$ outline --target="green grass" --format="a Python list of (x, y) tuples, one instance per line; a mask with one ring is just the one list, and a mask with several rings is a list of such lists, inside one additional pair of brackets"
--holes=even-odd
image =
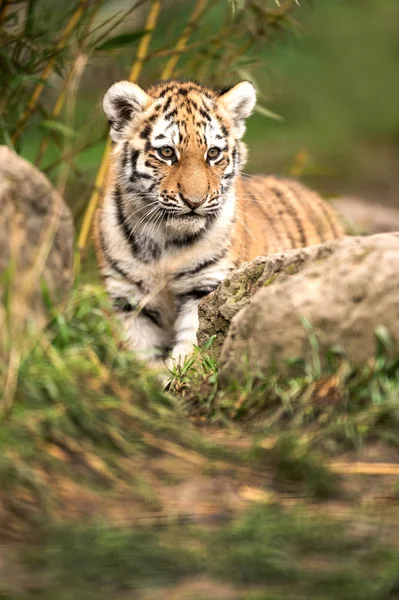
[(366, 366), (354, 367), (340, 351), (333, 350), (325, 357), (320, 356), (317, 341), (310, 331), (313, 354), (310, 364), (298, 359), (287, 364), (288, 373), (255, 373), (248, 367), (246, 379), (239, 381), (228, 381), (221, 384), (219, 380), (219, 364), (208, 348), (198, 349), (182, 371), (176, 374), (174, 386), (183, 399), (188, 410), (219, 422), (239, 422), (251, 425), (254, 432), (265, 434), (288, 431), (310, 432), (314, 445), (321, 449), (337, 452), (359, 448), (363, 444), (377, 439), (397, 446), (396, 430), (399, 423), (399, 356), (387, 332), (379, 329), (376, 333), (376, 355)]
[(329, 600), (359, 599), (380, 600), (397, 597), (398, 587), (397, 572), (399, 561), (397, 553), (383, 544), (375, 534), (355, 535), (348, 530), (344, 522), (307, 515), (300, 511), (284, 511), (272, 505), (253, 508), (229, 523), (211, 530), (196, 526), (169, 526), (158, 532), (138, 527), (134, 529), (116, 529), (103, 524), (87, 527), (79, 525), (49, 528), (42, 532), (41, 541), (20, 553), (22, 563), (34, 582), (36, 576), (40, 575), (35, 591), (7, 596), (6, 589), (0, 597), (24, 600), (33, 597), (43, 600), (50, 598), (73, 599), (78, 593), (80, 598), (126, 598), (129, 591), (170, 586), (184, 579), (203, 576), (235, 586), (239, 590), (246, 590), (240, 598), (305, 598), (312, 597)]
[[(62, 308), (49, 307), (51, 319), (44, 333), (22, 345), (17, 385), (13, 404), (1, 423), (0, 450), (0, 501), (7, 518), (0, 521), (2, 528), (14, 522), (30, 541), (25, 552), (19, 552), (24, 570), (33, 578), (33, 592), (22, 588), (16, 593), (0, 583), (0, 599), (27, 600), (34, 596), (40, 600), (109, 597), (134, 598), (141, 588), (172, 586), (188, 578), (206, 577), (246, 590), (242, 598), (308, 598), (378, 600), (398, 597), (397, 579), (398, 553), (381, 538), (377, 526), (366, 534), (353, 533), (353, 524), (362, 528), (363, 515), (354, 513), (354, 503), (361, 499), (349, 497), (340, 478), (328, 468), (328, 459), (378, 440), (388, 447), (397, 447), (399, 367), (386, 332), (378, 332), (379, 345), (375, 359), (362, 369), (356, 369), (335, 352), (324, 362), (318, 355), (317, 339), (313, 339), (314, 355), (311, 364), (296, 363), (293, 375), (249, 375), (245, 383), (221, 385), (217, 361), (210, 354), (212, 340), (175, 373), (172, 393), (162, 392), (153, 374), (120, 346), (120, 330), (110, 315), (107, 299), (99, 286), (81, 283)], [(159, 529), (140, 526), (140, 514), (162, 513), (162, 494), (196, 477), (218, 480), (221, 476), (239, 486), (248, 484), (266, 492), (275, 503), (246, 509), (240, 517), (223, 510), (232, 520), (226, 524), (190, 525), (167, 519)], [(108, 513), (92, 513), (85, 523), (60, 498), (55, 480), (79, 489), (71, 501), (80, 503), (79, 490), (110, 502), (113, 496), (134, 502), (129, 525), (105, 519)], [(288, 494), (315, 502), (335, 498), (349, 509), (345, 522), (280, 508), (277, 502)], [(245, 447), (232, 448), (227, 442), (230, 429), (248, 441)], [(0, 365), (0, 376), (6, 376), (8, 364), (4, 357)], [(227, 435), (218, 441), (212, 437), (213, 427)], [(158, 459), (171, 466), (162, 473), (156, 465)], [(178, 473), (183, 462), (187, 470)]]
[[(133, 458), (140, 460), (163, 451), (163, 444), (172, 441), (184, 452), (197, 451), (208, 456), (227, 455), (213, 447), (208, 441), (204, 442), (187, 420), (177, 398), (163, 392), (154, 373), (149, 372), (133, 355), (121, 349), (121, 338), (117, 323), (112, 319), (108, 302), (101, 288), (91, 285), (83, 285), (75, 290), (70, 300), (61, 308), (50, 307), (51, 319), (44, 333), (23, 340), (19, 349), (16, 339), (10, 347), (20, 355), (16, 389), (11, 408), (2, 418), (0, 442), (0, 488), (13, 507), (16, 502), (14, 491), (22, 487), (47, 512), (54, 508), (51, 486), (51, 472), (63, 473), (66, 478), (77, 478), (84, 485), (112, 488), (116, 482), (127, 481), (134, 489), (135, 494), (145, 500), (149, 500), (151, 486), (146, 480), (146, 472), (128, 471), (121, 466), (121, 458)], [(9, 366), (7, 356), (0, 359), (0, 378), (5, 385)], [(0, 399), (5, 388), (1, 385)]]
[[(398, 89), (395, 23), (398, 17), (398, 5), (396, 0), (352, 2), (345, 0), (304, 2), (295, 11), (295, 21), (264, 40), (229, 69), (218, 70), (219, 60), (214, 60), (203, 82), (223, 86), (243, 78), (253, 77), (260, 90), (259, 103), (283, 116), (284, 121), (275, 121), (255, 113), (248, 121), (246, 138), (250, 151), (249, 172), (289, 173), (298, 152), (304, 151), (306, 157), (297, 174), (310, 177), (316, 187), (336, 193), (349, 189), (379, 193), (395, 178), (395, 156), (399, 127), (397, 104)], [(78, 96), (73, 128), (79, 133), (73, 145), (92, 142), (106, 132), (106, 120), (101, 109), (101, 100), (105, 89), (111, 82), (106, 70), (104, 75), (98, 70), (98, 77), (83, 85)], [(84, 209), (101, 157), (104, 143), (100, 142), (75, 156), (77, 171), (72, 173), (66, 197), (78, 218)], [(187, 8), (179, 8), (172, 23), (166, 12), (153, 36), (153, 48), (172, 47), (186, 20), (192, 4), (187, 2)], [(226, 2), (216, 2), (211, 5), (200, 26), (190, 39), (194, 42), (216, 35), (226, 18)], [(21, 142), (21, 154), (29, 160), (35, 160), (38, 145), (45, 131), (40, 125), (41, 117), (31, 119)], [(126, 78), (136, 47), (129, 47), (111, 52), (107, 58), (116, 79)], [(195, 50), (179, 60), (177, 77), (196, 76), (210, 48), (205, 48), (199, 52)], [(146, 87), (159, 77), (160, 67), (166, 62), (165, 58), (147, 60), (140, 82)], [(53, 133), (58, 144), (51, 142), (42, 167), (47, 167), (59, 158), (60, 150), (68, 139)], [(55, 20), (62, 19), (51, 3), (42, 1), (36, 4), (47, 4), (47, 13)], [(57, 168), (50, 173), (53, 182), (57, 180)], [(38, 19), (37, 27), (42, 28), (43, 19)], [(216, 72), (217, 81), (208, 78)]]
[[(195, 555), (183, 551), (178, 542), (173, 544), (162, 541), (162, 537), (155, 532), (137, 527), (131, 530), (114, 528), (100, 524), (89, 527), (70, 527), (54, 528), (45, 533), (41, 544), (35, 548), (30, 548), (25, 557), (31, 568), (39, 572), (50, 572), (56, 586), (83, 590), (93, 588), (116, 591), (139, 588), (144, 585), (164, 585), (196, 572)], [(74, 579), (71, 587), (71, 574)]]

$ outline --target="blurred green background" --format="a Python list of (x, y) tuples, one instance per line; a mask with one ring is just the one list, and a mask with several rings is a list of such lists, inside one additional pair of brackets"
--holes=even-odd
[[(282, 2), (259, 0), (243, 2), (218, 0), (205, 3), (203, 13), (191, 30), (187, 51), (180, 56), (174, 75), (178, 78), (198, 78), (207, 85), (226, 86), (242, 78), (252, 79), (258, 88), (260, 111), (249, 120), (246, 139), (251, 150), (246, 172), (286, 173), (301, 177), (327, 195), (356, 194), (390, 205), (398, 202), (399, 126), (399, 2), (395, 0), (307, 0)], [(119, 78), (128, 78), (151, 1), (143, 0), (133, 12), (134, 2), (102, 0), (87, 3), (86, 10), (95, 10), (87, 33), (82, 32), (84, 20), (61, 53), (56, 54), (56, 65), (46, 84), (38, 106), (23, 128), (16, 149), (27, 159), (38, 164), (37, 153), (41, 140), (50, 135), (48, 150), (39, 164), (56, 184), (62, 170), (69, 169), (63, 191), (79, 222), (88, 202), (105, 143), (106, 121), (101, 109), (101, 101), (106, 87)], [(1, 126), (3, 141), (9, 141), (40, 74), (26, 64), (9, 39), (10, 32), (17, 31), (18, 36), (49, 56), (77, 2), (55, 3), (51, 0), (33, 0), (17, 3), (24, 14), (14, 21), (6, 20), (1, 33), (5, 38), (0, 55), (3, 96)], [(192, 0), (165, 0), (139, 81), (144, 87), (157, 80), (196, 3)], [(63, 82), (80, 54), (85, 56), (85, 64), (55, 125), (50, 113)], [(59, 161), (66, 147), (74, 161)], [(278, 115), (280, 119), (270, 118), (264, 109)], [(9, 62), (14, 63), (15, 73), (9, 71)], [(8, 11), (16, 10), (12, 2)]]
[[(81, 252), (83, 278), (66, 303), (51, 309), (51, 319), (42, 338), (24, 334), (7, 319), (7, 355), (0, 357), (0, 396), (8, 398), (0, 426), (0, 600), (64, 600), (186, 598), (200, 578), (214, 585), (197, 598), (223, 598), (250, 600), (314, 598), (329, 600), (391, 600), (399, 597), (398, 507), (398, 358), (383, 355), (392, 349), (388, 332), (379, 330), (376, 358), (359, 371), (343, 362), (324, 373), (317, 357), (297, 378), (249, 377), (244, 386), (225, 390), (219, 383), (217, 362), (205, 353), (196, 354), (191, 370), (183, 371), (172, 395), (161, 392), (150, 374), (121, 348), (119, 332), (111, 318), (102, 287), (94, 285), (93, 253)], [(328, 196), (354, 194), (391, 206), (398, 204), (399, 164), (399, 0), (131, 0), (0, 0), (0, 139), (45, 172), (73, 209), (78, 236), (95, 184), (109, 131), (101, 106), (104, 92), (115, 80), (127, 78), (146, 33), (144, 26), (150, 10), (159, 3), (161, 9), (138, 80), (144, 87), (158, 79), (186, 30), (186, 45), (173, 71), (174, 78), (196, 78), (208, 86), (223, 87), (250, 78), (258, 88), (258, 111), (249, 119), (246, 137), (250, 150), (247, 172), (271, 172), (299, 177)], [(366, 460), (389, 468), (386, 477), (345, 478), (345, 465), (332, 471), (331, 458), (340, 456), (348, 462)], [(139, 589), (178, 584), (184, 579), (184, 587), (147, 594)], [(28, 552), (14, 563), (25, 542), (29, 522)], [(247, 509), (236, 518), (235, 505)], [(183, 521), (187, 513), (200, 521)], [(7, 535), (18, 542), (7, 546)]]

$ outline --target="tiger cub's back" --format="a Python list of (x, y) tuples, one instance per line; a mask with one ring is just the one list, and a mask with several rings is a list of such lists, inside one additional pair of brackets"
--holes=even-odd
[(270, 176), (245, 176), (239, 178), (236, 185), (236, 220), (232, 243), (232, 250), (234, 258), (237, 263), (251, 260), (257, 256), (266, 255), (291, 249), (314, 245), (345, 236), (343, 224), (333, 208), (316, 193), (295, 180)]

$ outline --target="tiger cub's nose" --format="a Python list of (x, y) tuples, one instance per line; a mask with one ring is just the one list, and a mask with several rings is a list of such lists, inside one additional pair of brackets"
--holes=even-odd
[(193, 209), (197, 208), (203, 204), (206, 200), (207, 199), (207, 195), (203, 196), (202, 198), (197, 196), (192, 196), (188, 197), (182, 194), (181, 190), (180, 192), (180, 196), (184, 203), (188, 206)]

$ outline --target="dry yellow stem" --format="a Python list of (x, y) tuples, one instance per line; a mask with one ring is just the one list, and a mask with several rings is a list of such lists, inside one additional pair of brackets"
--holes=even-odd
[(0, 3), (0, 25), (4, 22), (7, 12), (7, 10), (9, 2), (8, 0), (2, 0)]
[[(104, 183), (107, 171), (108, 158), (111, 146), (108, 142), (103, 155), (101, 165), (96, 178), (94, 190), (91, 196), (83, 221), (78, 241), (78, 250), (75, 265), (75, 273), (78, 272), (80, 259), (86, 248), (99, 199), (99, 195)], [(186, 26), (174, 49), (174, 53), (168, 61), (161, 75), (161, 79), (166, 79), (171, 76), (177, 63), (178, 59), (197, 23), (204, 11), (208, 0), (197, 0), (194, 9)], [(137, 55), (129, 76), (130, 81), (136, 82), (141, 72), (144, 62), (148, 55), (148, 49), (152, 32), (155, 27), (158, 18), (160, 7), (160, 0), (154, 0), (147, 21), (145, 28), (148, 32), (142, 39), (138, 49)]]
[[(59, 117), (67, 95), (67, 91), (70, 80), (73, 73), (76, 68), (76, 61), (75, 61), (63, 83), (51, 114), (52, 119)], [(102, 0), (97, 0), (96, 5), (93, 10), (91, 15), (86, 24), (82, 37), (84, 42), (85, 41), (95, 17), (102, 3)], [(36, 166), (40, 165), (48, 146), (49, 140), (48, 135), (42, 139), (35, 162)]]
[[(82, 225), (78, 241), (78, 251), (75, 264), (75, 272), (79, 271), (79, 262), (82, 254), (86, 248), (99, 198), (100, 193), (104, 183), (107, 172), (108, 162), (108, 158), (111, 148), (111, 142), (108, 140), (103, 154), (101, 164), (95, 182), (94, 189), (84, 216)], [(138, 48), (137, 55), (129, 75), (129, 80), (133, 82), (137, 81), (142, 69), (144, 61), (147, 55), (152, 33), (155, 28), (158, 18), (161, 4), (161, 0), (152, 0), (152, 5), (149, 12), (145, 28), (148, 33), (142, 37)]]
[(25, 124), (35, 109), (38, 101), (43, 91), (45, 84), (51, 73), (56, 59), (56, 52), (64, 48), (68, 39), (77, 25), (87, 5), (88, 0), (81, 0), (77, 8), (74, 12), (67, 24), (59, 41), (56, 47), (56, 51), (52, 56), (40, 75), (40, 81), (36, 86), (14, 134), (11, 141), (15, 144), (18, 139)]
[(170, 78), (175, 68), (179, 58), (180, 53), (184, 49), (191, 34), (195, 28), (197, 23), (204, 11), (208, 0), (197, 0), (197, 1), (191, 16), (185, 28), (174, 49), (174, 54), (169, 59), (161, 75), (161, 79), (166, 79)]
[[(51, 115), (52, 119), (58, 117), (63, 107), (66, 96), (67, 87), (72, 70), (71, 71), (66, 78), (62, 88), (61, 89)], [(49, 141), (49, 139), (47, 136), (42, 139), (35, 161), (36, 166), (40, 165), (40, 164), (47, 149)]]
[(353, 474), (376, 475), (384, 475), (399, 476), (399, 464), (391, 463), (379, 463), (357, 462), (350, 463), (340, 462), (331, 462), (328, 466), (333, 471), (342, 474)]

